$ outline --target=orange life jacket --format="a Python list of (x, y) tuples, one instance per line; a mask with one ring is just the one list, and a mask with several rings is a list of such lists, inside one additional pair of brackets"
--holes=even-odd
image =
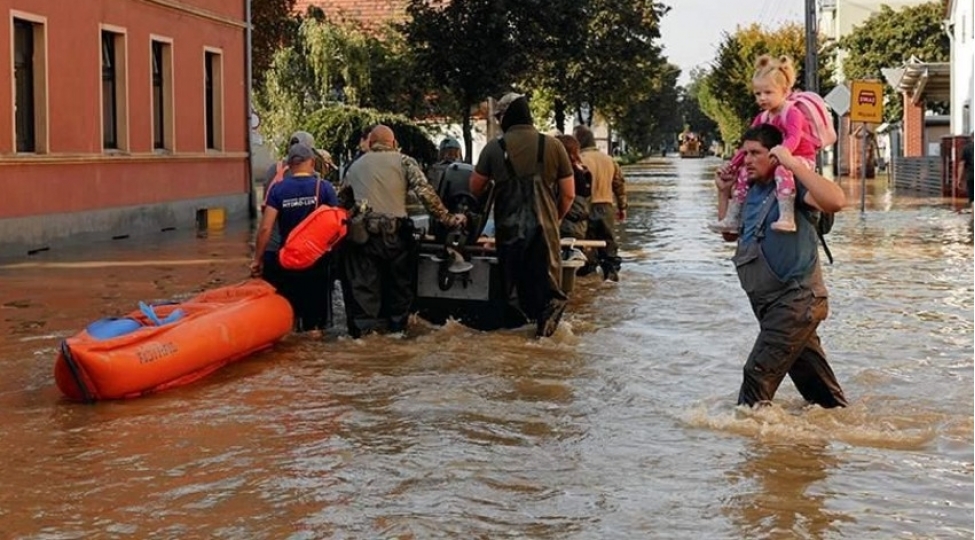
[(319, 185), (325, 180), (317, 179), (315, 196), (316, 200), (316, 207), (314, 211), (303, 219), (290, 233), (278, 252), (279, 262), (283, 268), (291, 270), (301, 270), (309, 268), (325, 254), (337, 245), (345, 235), (347, 231), (347, 213), (344, 208), (319, 205)]

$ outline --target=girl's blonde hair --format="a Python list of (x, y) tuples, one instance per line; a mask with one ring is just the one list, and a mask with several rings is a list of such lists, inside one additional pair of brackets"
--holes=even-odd
[(770, 55), (766, 54), (760, 56), (756, 61), (753, 81), (764, 80), (770, 80), (780, 87), (787, 91), (792, 89), (796, 81), (796, 73), (793, 61), (789, 56), (784, 55), (774, 58)]

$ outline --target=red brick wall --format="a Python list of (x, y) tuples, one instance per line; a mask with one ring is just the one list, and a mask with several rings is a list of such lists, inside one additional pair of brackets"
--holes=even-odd
[(925, 125), (924, 116), (924, 107), (925, 103), (923, 101), (918, 105), (913, 104), (911, 97), (907, 94), (902, 94), (904, 107), (903, 120), (903, 133), (904, 157), (919, 157), (925, 155), (924, 140)]

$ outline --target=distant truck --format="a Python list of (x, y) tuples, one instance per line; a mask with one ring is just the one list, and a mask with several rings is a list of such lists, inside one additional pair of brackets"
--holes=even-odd
[(679, 154), (681, 158), (700, 158), (704, 157), (705, 150), (701, 138), (696, 132), (686, 131), (681, 133), (678, 138), (680, 143), (679, 150)]

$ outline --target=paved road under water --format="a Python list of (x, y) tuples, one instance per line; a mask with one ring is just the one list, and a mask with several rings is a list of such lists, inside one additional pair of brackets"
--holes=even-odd
[(830, 240), (837, 264), (826, 268), (833, 313), (822, 330), (823, 341), (853, 406), (843, 410), (808, 409), (787, 380), (772, 407), (756, 412), (734, 409), (741, 367), (757, 329), (729, 262), (732, 248), (704, 229), (714, 202), (711, 160), (662, 160), (628, 170), (632, 215), (623, 227), (625, 265), (619, 285), (581, 278), (564, 325), (553, 339), (535, 341), (526, 330), (481, 334), (455, 324), (440, 328), (417, 322), (408, 338), (335, 339), (325, 342), (290, 337), (273, 350), (228, 367), (199, 383), (146, 398), (88, 406), (64, 402), (53, 384), (52, 368), (57, 342), (97, 318), (129, 312), (137, 301), (176, 297), (245, 277), (249, 232), (232, 230), (201, 240), (176, 231), (173, 239), (94, 246), (86, 253), (46, 254), (0, 270), (0, 487), (0, 538), (53, 539), (86, 538), (493, 538), (584, 539), (649, 538), (972, 538), (973, 529), (973, 258), (971, 214), (957, 214), (941, 199), (912, 199), (873, 185), (864, 216), (855, 207), (840, 215)]

